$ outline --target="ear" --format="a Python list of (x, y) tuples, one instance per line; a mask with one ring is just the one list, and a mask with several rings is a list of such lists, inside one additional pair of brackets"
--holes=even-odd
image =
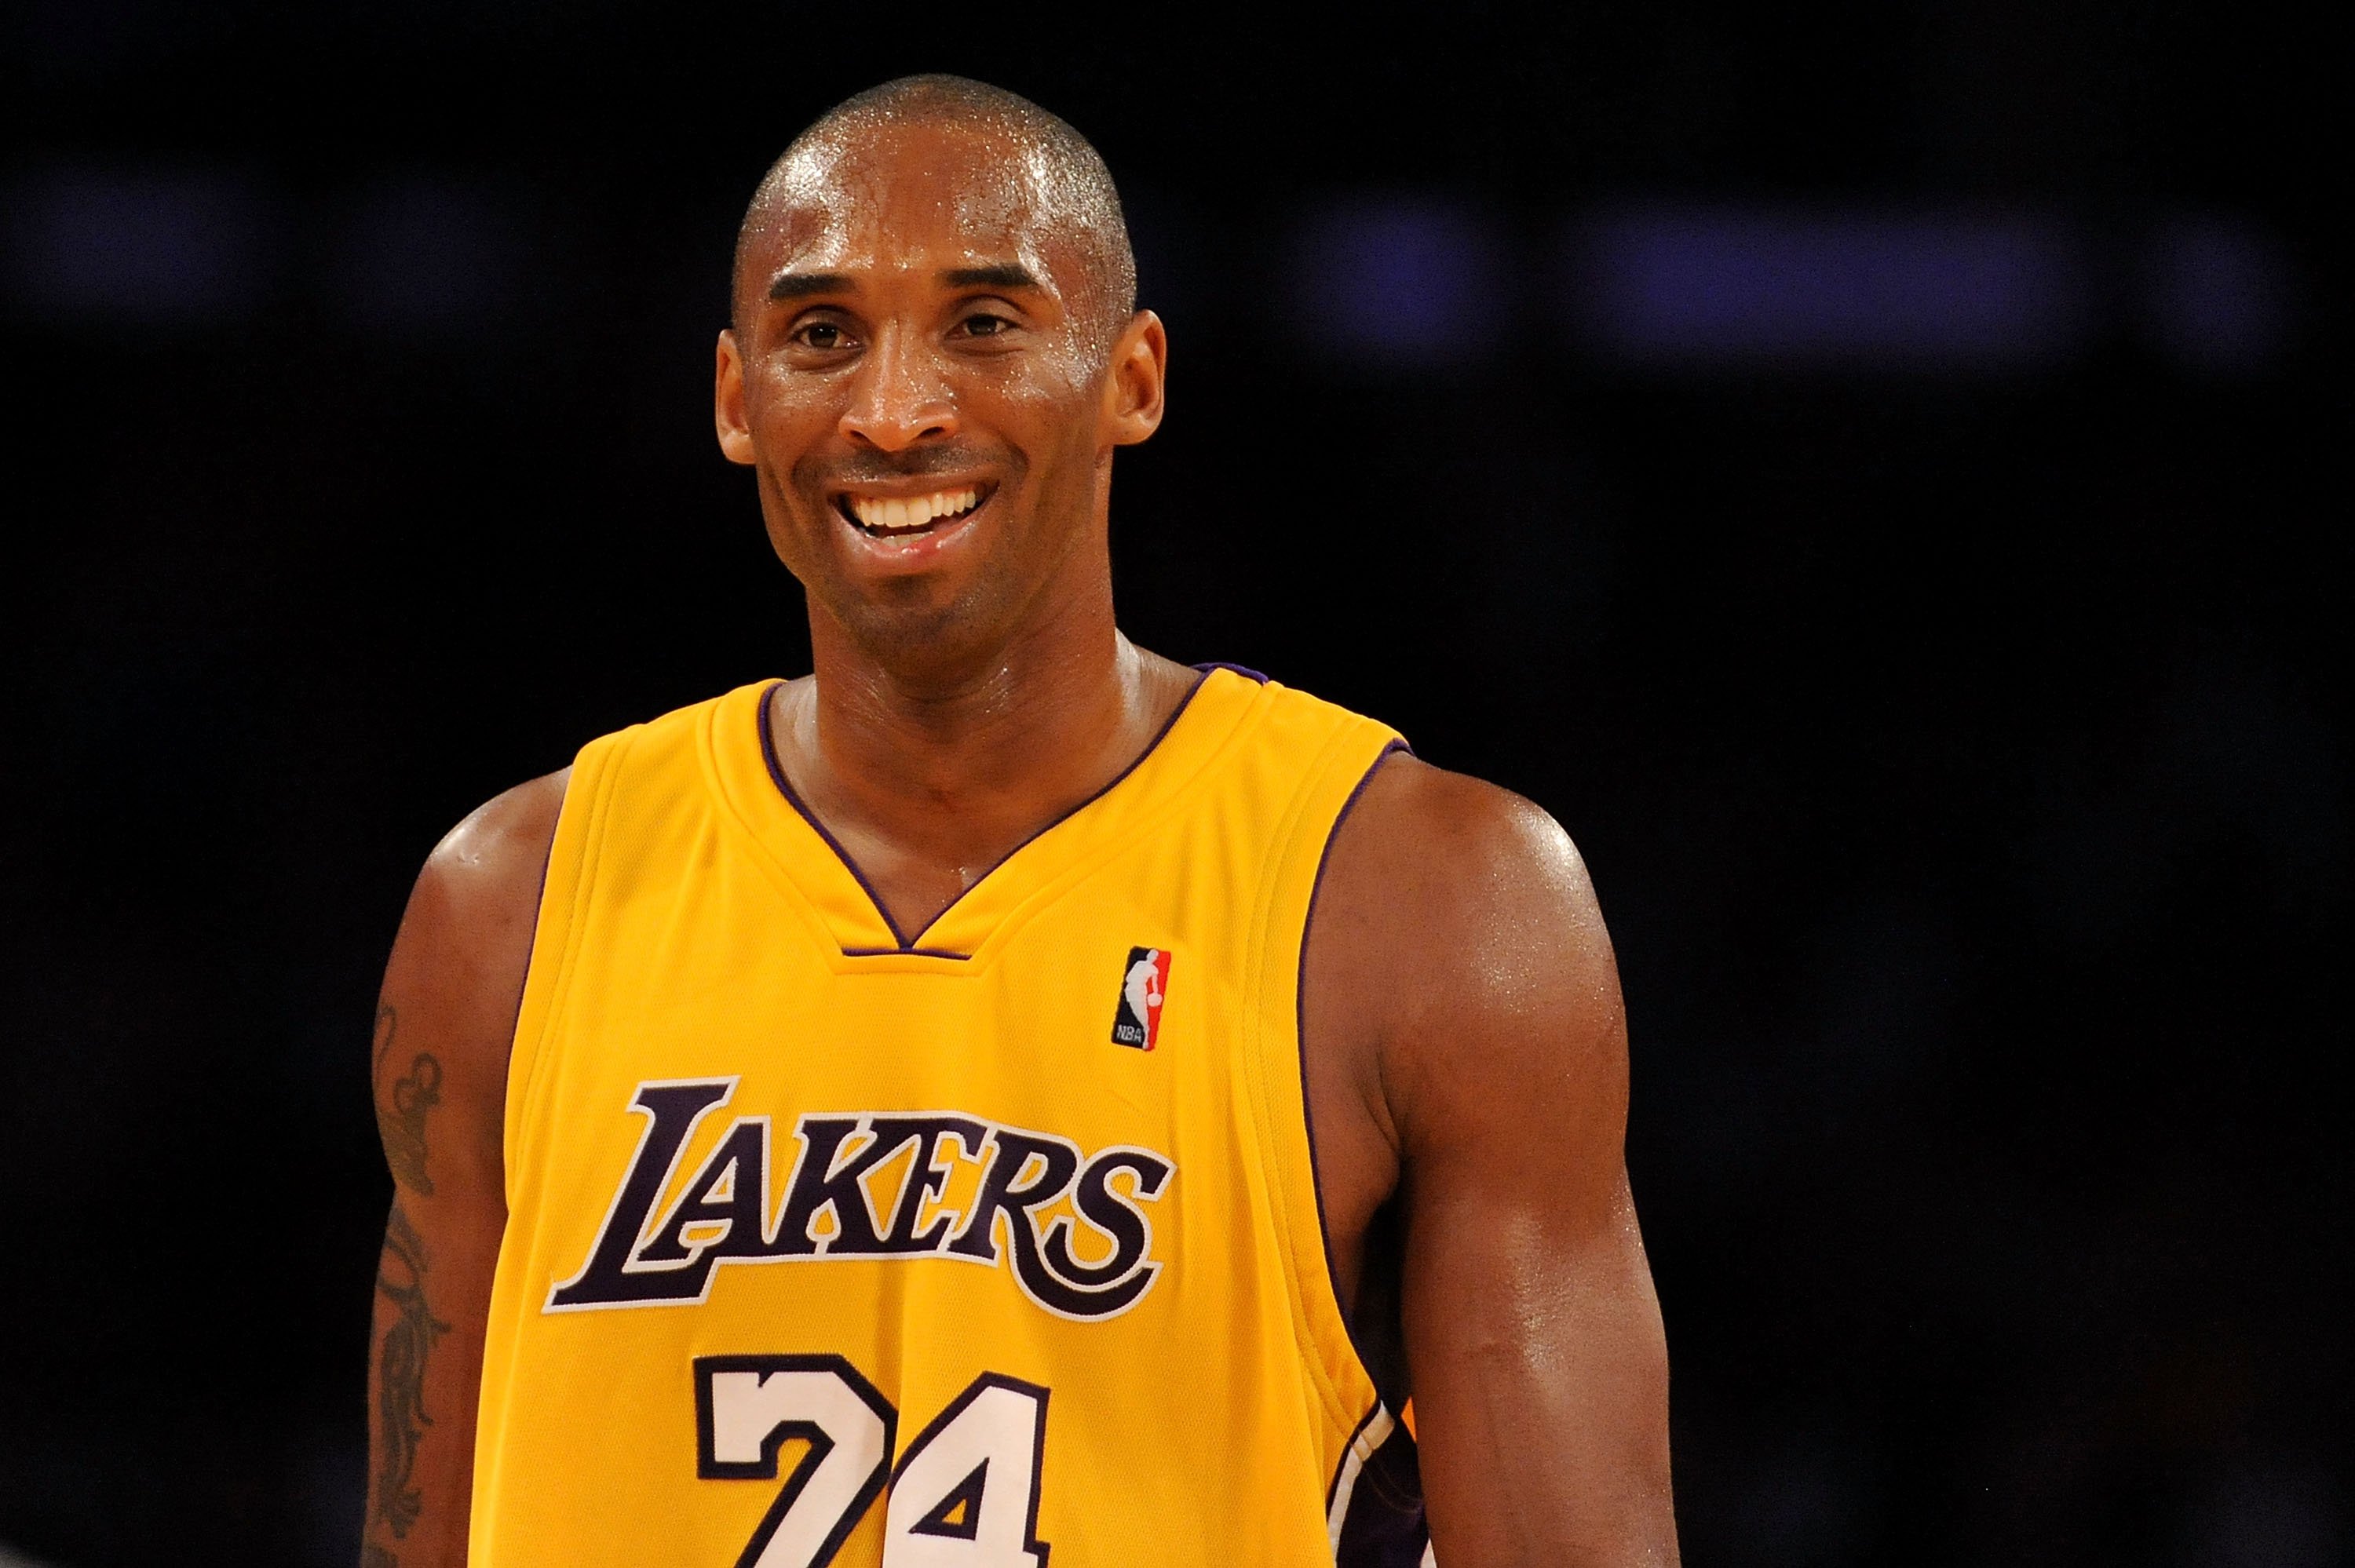
[(751, 466), (757, 460), (745, 412), (742, 359), (731, 329), (722, 329), (718, 337), (714, 402), (715, 427), (720, 449), (730, 461)]
[(1143, 442), (1156, 430), (1163, 418), (1167, 357), (1166, 328), (1156, 313), (1139, 309), (1123, 329), (1113, 348), (1104, 384), (1103, 415), (1107, 444), (1124, 445)]

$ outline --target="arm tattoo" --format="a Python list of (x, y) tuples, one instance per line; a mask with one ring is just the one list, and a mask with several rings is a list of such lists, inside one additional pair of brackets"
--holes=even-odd
[[(407, 1074), (386, 1086), (377, 1105), (378, 1128), (395, 1181), (423, 1195), (432, 1195), (434, 1189), (427, 1169), (425, 1123), (428, 1112), (439, 1102), (442, 1071), (437, 1057), (421, 1052), (413, 1057)], [(388, 1004), (378, 1011), (374, 1057), (376, 1076), (380, 1082), (398, 1032), (397, 1011)]]
[[(395, 1540), (404, 1539), (421, 1511), (422, 1499), (411, 1483), (423, 1428), (433, 1424), (423, 1404), (426, 1365), (432, 1344), (451, 1325), (433, 1317), (425, 1298), (428, 1252), (397, 1201), (389, 1215), (376, 1285), (378, 1292), (392, 1303), (396, 1315), (383, 1336), (378, 1363), (378, 1419), (379, 1453), (369, 1525), (385, 1524)], [(395, 1562), (381, 1547), (369, 1547), (363, 1560), (370, 1568)]]

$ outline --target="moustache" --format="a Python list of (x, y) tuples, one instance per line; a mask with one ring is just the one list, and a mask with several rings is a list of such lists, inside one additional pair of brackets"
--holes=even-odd
[(970, 447), (927, 447), (897, 452), (862, 450), (854, 457), (822, 462), (812, 461), (803, 464), (800, 478), (826, 486), (889, 483), (946, 475), (964, 476), (982, 467), (1009, 467), (1003, 453)]

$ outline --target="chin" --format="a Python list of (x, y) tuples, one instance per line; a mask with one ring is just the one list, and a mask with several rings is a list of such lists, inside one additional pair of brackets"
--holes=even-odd
[(961, 592), (943, 582), (918, 577), (896, 579), (847, 593), (832, 607), (835, 617), (867, 657), (897, 676), (918, 679), (952, 675), (980, 663), (994, 663), (1012, 631), (1004, 594), (989, 592), (981, 584), (964, 584)]

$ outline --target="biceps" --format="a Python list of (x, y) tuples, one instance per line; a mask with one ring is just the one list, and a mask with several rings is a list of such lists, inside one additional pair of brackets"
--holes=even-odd
[(1527, 1197), (1451, 1192), (1436, 1181), (1411, 1206), (1404, 1317), (1423, 1467), (1433, 1527), (1452, 1566), (1492, 1561), (1639, 1561), (1667, 1525), (1666, 1355), (1657, 1304), (1623, 1173), (1606, 1202), (1576, 1214)]
[(1608, 1202), (1592, 1215), (1567, 1215), (1534, 1202), (1447, 1202), (1443, 1196), (1412, 1203), (1410, 1214), (1404, 1315), (1420, 1410), (1433, 1411), (1454, 1384), (1468, 1381), (1522, 1421), (1563, 1425), (1575, 1409), (1661, 1373), (1658, 1306), (1624, 1177)]

